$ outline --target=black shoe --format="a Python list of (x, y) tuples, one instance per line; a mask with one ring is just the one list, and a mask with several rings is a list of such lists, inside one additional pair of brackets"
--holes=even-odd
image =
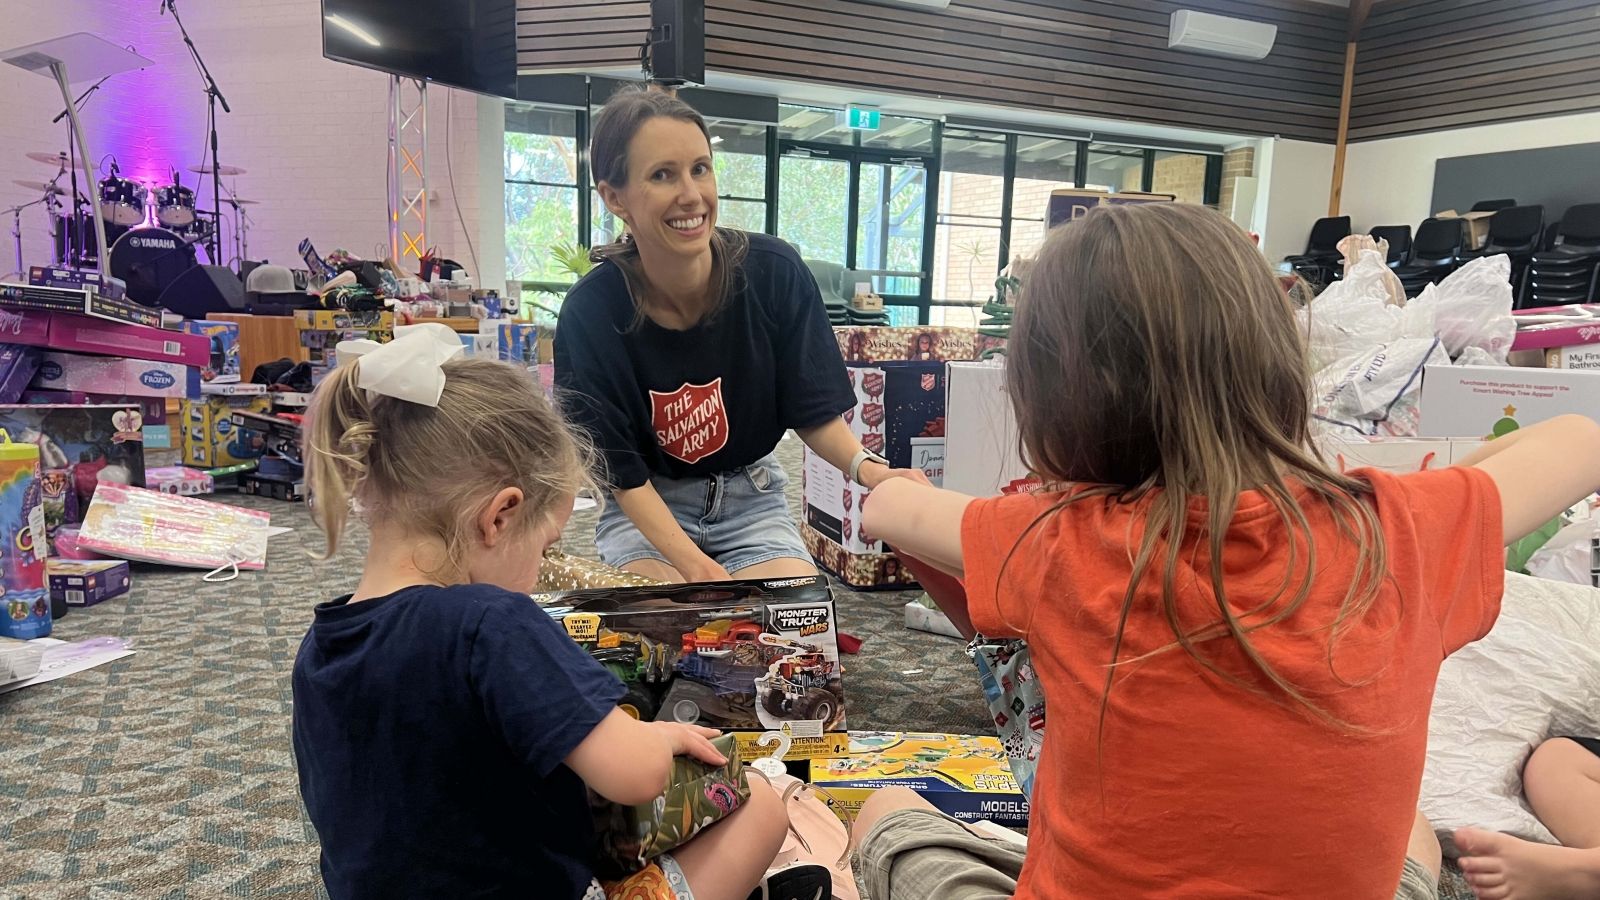
[(749, 896), (748, 900), (830, 900), (832, 893), (832, 882), (829, 870), (821, 865), (811, 864), (802, 864), (788, 867), (768, 874), (763, 881)]

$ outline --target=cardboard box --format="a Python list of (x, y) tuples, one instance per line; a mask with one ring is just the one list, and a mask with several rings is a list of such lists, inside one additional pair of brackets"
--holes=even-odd
[(270, 398), (263, 396), (231, 398), (213, 396), (198, 400), (185, 399), (181, 405), (183, 458), (186, 465), (204, 469), (218, 468), (259, 459), (266, 450), (266, 437), (260, 433), (238, 428), (231, 417), (235, 411), (266, 413), (270, 410)]
[(122, 299), (115, 299), (98, 294), (88, 289), (75, 289), (6, 283), (0, 285), (0, 305), (16, 310), (34, 310), (42, 312), (58, 312), (89, 316), (114, 322), (122, 322), (158, 328), (161, 324), (160, 310)]
[(48, 347), (50, 328), (50, 313), (33, 310), (0, 308), (0, 342), (11, 344), (41, 347)]
[(188, 384), (188, 366), (175, 363), (99, 356), (89, 356), (51, 351), (45, 353), (32, 387), (43, 390), (60, 390), (145, 397), (182, 398), (186, 396)]
[(529, 323), (502, 322), (497, 324), (497, 353), (500, 360), (530, 365), (538, 364), (539, 342), (539, 331), (536, 325)]
[(190, 374), (189, 385), (189, 396), (194, 397), (199, 396), (201, 384), (220, 383), (238, 383), (242, 380), (240, 349), (240, 326), (234, 322), (203, 320), (192, 320), (183, 322), (182, 328), (185, 333), (204, 338), (207, 346), (207, 354), (204, 362), (190, 363), (196, 367)]
[(1361, 468), (1374, 468), (1401, 473), (1441, 468), (1457, 464), (1483, 445), (1483, 440), (1436, 438), (1377, 438), (1365, 440), (1328, 437), (1317, 441), (1326, 460), (1340, 473)]
[(1600, 304), (1574, 304), (1566, 306), (1536, 308), (1513, 311), (1517, 328), (1511, 351), (1538, 350), (1600, 343)]
[(947, 366), (946, 429), (943, 488), (978, 497), (1038, 489), (1040, 482), (1021, 461), (1014, 411), (1005, 389), (1005, 369), (998, 363), (954, 362)]
[(1587, 344), (1575, 346), (1551, 348), (1540, 354), (1543, 368), (1560, 369), (1600, 370), (1600, 345)]
[(59, 600), (68, 606), (88, 607), (126, 593), (132, 588), (129, 562), (122, 560), (68, 560), (51, 558), (44, 563), (48, 590), (52, 600)]
[(950, 326), (910, 327), (870, 326), (840, 326), (834, 328), (835, 337), (846, 363), (875, 364), (885, 362), (978, 360), (987, 352), (1004, 347), (1005, 339), (980, 334), (978, 329)]
[(127, 284), (121, 279), (113, 277), (103, 278), (97, 270), (91, 269), (30, 266), (28, 281), (29, 285), (72, 289), (77, 290), (93, 290), (112, 300), (124, 299)]
[(892, 553), (853, 553), (808, 524), (802, 523), (800, 527), (802, 538), (811, 556), (822, 569), (857, 590), (899, 590), (912, 589), (918, 586), (913, 576), (903, 568), (898, 557)]
[(1122, 192), (1114, 193), (1092, 189), (1063, 188), (1052, 191), (1047, 204), (1047, 230), (1085, 215), (1093, 208), (1106, 205), (1127, 205), (1157, 202), (1173, 202), (1176, 198), (1173, 194), (1136, 192)]
[(392, 331), (394, 327), (394, 316), (392, 312), (375, 310), (359, 311), (320, 309), (312, 310), (303, 309), (294, 311), (296, 327), (301, 330), (335, 331), (356, 330), (383, 330)]
[(1487, 242), (1490, 221), (1494, 215), (1495, 211), (1483, 211), (1460, 213), (1452, 209), (1435, 213), (1434, 218), (1443, 219), (1458, 219), (1463, 223), (1464, 248), (1470, 250), (1482, 248)]
[(1420, 435), (1434, 437), (1464, 437), (1488, 439), (1564, 414), (1573, 413), (1600, 420), (1600, 371), (1481, 366), (1430, 366), (1425, 369), (1420, 402), (1421, 414)]
[(644, 719), (691, 721), (734, 732), (784, 729), (796, 738), (809, 738), (818, 752), (837, 742), (823, 735), (846, 729), (845, 694), (837, 643), (837, 622), (832, 595), (823, 577), (585, 590), (543, 596), (539, 600), (575, 640), (629, 685), (622, 706)]
[(170, 467), (151, 468), (146, 471), (147, 487), (161, 492), (183, 496), (190, 496), (214, 493), (214, 480), (212, 476), (196, 469), (180, 466)]
[(878, 789), (894, 786), (911, 788), (945, 814), (964, 822), (988, 821), (1021, 828), (1029, 825), (1030, 805), (1013, 776), (1002, 744), (994, 735), (972, 736), (930, 733), (851, 732), (849, 756), (811, 762), (811, 782), (824, 790), (834, 812), (846, 823), (853, 822), (866, 799)]
[(41, 470), (56, 470), (71, 484), (75, 495), (71, 503), (80, 514), (86, 510), (101, 479), (142, 487), (146, 484), (142, 420), (139, 410), (128, 405), (66, 405), (20, 404), (0, 406), (0, 426), (15, 440), (27, 440), (39, 445)]
[(154, 361), (182, 366), (203, 366), (209, 361), (209, 343), (205, 336), (185, 332), (139, 325), (108, 322), (76, 315), (52, 314), (49, 319), (48, 347), (53, 350)]

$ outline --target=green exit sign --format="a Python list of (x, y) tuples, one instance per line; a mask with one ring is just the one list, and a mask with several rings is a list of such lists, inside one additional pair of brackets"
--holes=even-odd
[(865, 107), (849, 106), (846, 111), (848, 128), (867, 131), (875, 131), (879, 129), (881, 114), (878, 109)]

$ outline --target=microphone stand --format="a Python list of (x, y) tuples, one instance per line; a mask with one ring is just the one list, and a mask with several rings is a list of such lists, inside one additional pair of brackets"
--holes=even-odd
[[(70, 227), (72, 232), (71, 238), (72, 250), (67, 255), (66, 265), (82, 265), (87, 256), (88, 235), (84, 231), (84, 223), (80, 215), (79, 194), (78, 190), (74, 125), (69, 121), (69, 164), (71, 168), (71, 184), (72, 194)], [(107, 75), (88, 88), (71, 105), (81, 111), (86, 101), (112, 75)], [(51, 121), (55, 125), (68, 116), (70, 109), (64, 109)], [(108, 253), (108, 248), (100, 248), (95, 253)], [(90, 190), (97, 189), (90, 178)]]
[(165, 9), (172, 14), (179, 27), (183, 39), (206, 85), (205, 90), (208, 100), (208, 124), (212, 171), (213, 209), (217, 217), (217, 225), (208, 243), (208, 252), (214, 263), (219, 256), (221, 215), (220, 210), (220, 162), (218, 158), (218, 136), (216, 126), (216, 107), (220, 101), (224, 112), (231, 114), (231, 108), (213, 78), (181, 20), (174, 0), (164, 0)]

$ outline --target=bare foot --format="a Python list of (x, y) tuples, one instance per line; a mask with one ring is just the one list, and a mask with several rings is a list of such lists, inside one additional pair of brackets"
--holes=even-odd
[(1533, 843), (1506, 835), (1475, 828), (1462, 828), (1455, 831), (1455, 842), (1462, 855), (1458, 863), (1480, 900), (1593, 900), (1600, 897), (1600, 849), (1579, 849)]

